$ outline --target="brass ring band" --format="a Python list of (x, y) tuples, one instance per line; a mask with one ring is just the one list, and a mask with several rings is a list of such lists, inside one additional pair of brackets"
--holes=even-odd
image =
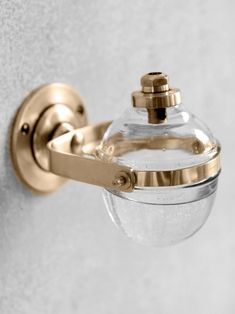
[[(117, 134), (109, 140), (114, 144), (111, 146), (114, 156), (110, 155), (108, 159), (101, 155), (97, 154), (97, 147), (102, 139), (105, 132), (110, 124), (109, 121), (94, 125), (90, 125), (70, 132), (51, 141), (48, 146), (50, 157), (50, 171), (58, 175), (84, 182), (123, 192), (132, 192), (134, 188), (151, 187), (165, 187), (199, 183), (217, 175), (220, 170), (220, 148), (219, 144), (212, 145), (213, 147), (199, 142), (199, 140), (194, 138), (185, 138), (171, 137), (167, 140), (161, 137), (151, 138), (149, 142), (145, 139), (141, 139), (131, 143), (122, 141), (122, 136)], [(113, 158), (121, 155), (131, 150), (137, 150), (144, 146), (150, 149), (159, 149), (164, 140), (164, 146), (173, 149), (179, 147), (196, 153), (201, 152), (207, 152), (211, 149), (215, 150), (215, 154), (213, 158), (206, 162), (201, 164), (178, 169), (159, 171), (137, 171), (126, 165), (118, 164)]]
[(221, 167), (220, 164), (220, 147), (218, 147), (218, 153), (214, 157), (214, 158), (205, 163), (195, 166), (167, 171), (135, 171), (136, 182), (135, 183), (135, 187), (139, 188), (144, 187), (162, 187), (192, 184), (199, 183), (217, 175), (219, 172)]
[[(161, 137), (151, 138), (149, 142), (144, 139), (137, 140), (131, 143), (122, 141), (122, 135), (117, 134), (109, 140), (114, 144), (111, 146), (114, 156), (110, 155), (108, 159), (104, 156), (97, 154), (97, 148), (101, 141), (105, 132), (110, 124), (109, 121), (94, 125), (90, 125), (70, 132), (51, 141), (48, 146), (50, 157), (50, 171), (58, 175), (84, 182), (123, 192), (132, 192), (134, 188), (153, 187), (169, 187), (190, 184), (196, 184), (216, 176), (220, 170), (220, 148), (219, 144), (209, 145), (204, 144), (195, 138), (187, 138), (169, 137), (167, 141)], [(202, 153), (212, 149), (215, 151), (214, 157), (206, 162), (196, 165), (179, 169), (150, 171), (140, 171), (134, 170), (131, 166), (119, 164), (113, 158), (134, 150), (137, 150), (147, 146), (150, 149), (159, 149), (162, 143), (169, 149), (181, 148), (196, 153), (200, 152)]]
[[(126, 140), (122, 142), (122, 135), (114, 135), (110, 140), (109, 144), (113, 152), (116, 157), (131, 151), (143, 148), (154, 149), (161, 149), (162, 145), (163, 145), (169, 149), (174, 149), (179, 148), (184, 149), (196, 154), (205, 152), (212, 149), (216, 152), (213, 158), (204, 163), (197, 165), (177, 169), (158, 171), (141, 171), (133, 170), (130, 166), (124, 165), (118, 165), (123, 168), (122, 172), (127, 172), (128, 167), (128, 174), (133, 173), (130, 178), (132, 188), (155, 187), (166, 187), (199, 183), (217, 175), (220, 171), (220, 146), (218, 143), (212, 146), (206, 144), (193, 137), (183, 138), (171, 137), (170, 136), (166, 142), (166, 137), (162, 137), (150, 138), (148, 142), (146, 139), (131, 141)], [(76, 132), (82, 132), (85, 139), (88, 138), (83, 143), (82, 151), (86, 154), (94, 155), (95, 151), (97, 156), (97, 143), (102, 140), (103, 135), (110, 123), (111, 122), (105, 122), (98, 125), (94, 125), (77, 130)], [(103, 163), (104, 178), (107, 164), (114, 167), (118, 164), (114, 162), (111, 155), (109, 160), (102, 156), (98, 156), (97, 162)], [(99, 139), (97, 138), (97, 134), (99, 134)]]

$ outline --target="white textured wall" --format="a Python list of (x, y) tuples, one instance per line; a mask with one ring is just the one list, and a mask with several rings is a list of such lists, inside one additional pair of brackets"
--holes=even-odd
[[(11, 0), (1, 0), (0, 5), (0, 231), (0, 314), (95, 314), (143, 313), (216, 314), (235, 314), (235, 242), (234, 177), (235, 167), (234, 159), (235, 131), (234, 80), (235, 32), (235, 1), (203, 0), (132, 0), (100, 1), (72, 0)], [(56, 194), (41, 197), (33, 195), (24, 188), (14, 176), (7, 151), (9, 127), (15, 111), (25, 95), (32, 89), (45, 82), (62, 81), (73, 85), (80, 90), (87, 102), (91, 121), (97, 121), (113, 118), (129, 104), (130, 92), (139, 86), (139, 76), (151, 70), (162, 70), (169, 74), (172, 82), (183, 90), (184, 102), (193, 111), (208, 123), (223, 144), (223, 169), (216, 205), (204, 228), (192, 238), (174, 247), (159, 249), (142, 247), (125, 238), (112, 224), (107, 214), (98, 188), (77, 183), (69, 183)]]

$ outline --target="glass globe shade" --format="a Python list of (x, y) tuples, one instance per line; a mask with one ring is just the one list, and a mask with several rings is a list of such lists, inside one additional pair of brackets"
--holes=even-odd
[[(146, 108), (131, 108), (125, 111), (120, 118), (114, 121), (107, 130), (101, 143), (97, 149), (97, 157), (105, 161), (129, 166), (136, 170), (173, 170), (201, 164), (212, 159), (217, 153), (216, 147), (218, 143), (208, 128), (193, 115), (186, 111), (182, 104), (166, 109), (167, 119), (164, 123), (154, 124), (148, 122), (148, 113)], [(174, 186), (134, 188), (133, 192), (129, 193), (105, 189), (103, 194), (108, 211), (113, 221), (126, 235), (139, 243), (154, 246), (164, 246), (179, 242), (191, 236), (200, 229), (205, 222), (211, 210), (215, 197), (217, 186), (218, 174), (203, 181), (191, 184)], [(199, 145), (192, 151), (188, 150), (183, 147), (169, 148), (162, 146), (155, 148), (150, 145), (140, 145), (135, 143), (151, 143), (151, 139), (164, 137), (168, 138), (172, 136), (182, 139), (187, 138), (195, 138), (194, 145)], [(122, 154), (117, 154), (112, 144), (115, 137), (115, 145), (126, 148)], [(200, 143), (212, 148), (207, 150), (200, 150)], [(139, 148), (130, 149), (134, 145)]]

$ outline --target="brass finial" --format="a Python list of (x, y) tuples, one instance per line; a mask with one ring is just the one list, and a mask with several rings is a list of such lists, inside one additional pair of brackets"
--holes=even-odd
[(151, 72), (141, 77), (141, 82), (142, 90), (133, 92), (132, 97), (133, 106), (140, 108), (146, 108), (148, 111), (148, 119), (149, 123), (162, 123), (166, 121), (167, 115), (166, 108), (171, 107), (177, 105), (181, 103), (181, 94), (179, 89), (175, 88), (170, 88), (168, 84), (168, 76), (161, 72)]
[(161, 72), (152, 72), (143, 76), (141, 79), (142, 90), (133, 92), (132, 95), (133, 107), (140, 107), (150, 109), (171, 107), (177, 105), (181, 103), (181, 94), (179, 89), (175, 88), (170, 88), (168, 85), (168, 76)]

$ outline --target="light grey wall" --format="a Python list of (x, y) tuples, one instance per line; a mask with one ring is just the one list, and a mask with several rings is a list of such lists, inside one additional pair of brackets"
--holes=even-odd
[[(231, 0), (169, 0), (118, 0), (114, 1), (56, 0), (11, 1), (1, 0), (0, 7), (0, 214), (0, 314), (72, 314), (77, 313), (90, 314), (149, 313), (233, 314), (235, 310), (234, 290), (235, 286), (235, 251), (234, 170), (235, 118), (234, 93), (235, 20), (234, 16), (235, 2)], [(139, 87), (139, 78), (144, 72), (162, 70), (169, 74), (172, 82), (183, 90), (184, 102), (189, 109), (206, 121), (223, 144), (223, 168), (216, 205), (204, 228), (192, 238), (176, 246), (160, 249), (139, 246), (126, 238), (112, 224), (104, 207), (100, 188), (71, 182), (55, 194), (41, 197), (33, 195), (24, 188), (14, 176), (8, 154), (8, 136), (10, 124), (18, 105), (31, 89), (46, 82), (61, 81), (74, 85), (86, 99), (91, 122), (114, 118), (125, 108), (130, 105), (130, 92)]]

